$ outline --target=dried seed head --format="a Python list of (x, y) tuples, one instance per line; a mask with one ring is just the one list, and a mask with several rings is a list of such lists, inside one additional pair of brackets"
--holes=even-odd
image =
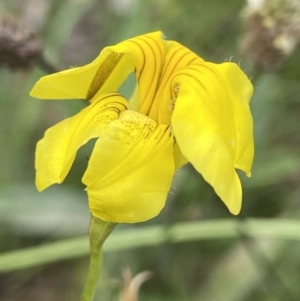
[(300, 0), (248, 0), (248, 5), (245, 10), (246, 26), (246, 33), (242, 43), (242, 50), (258, 65), (266, 69), (273, 69), (279, 66), (287, 56), (291, 54), (300, 43)]
[(27, 69), (34, 65), (41, 57), (43, 48), (41, 41), (37, 39), (33, 33), (25, 30), (12, 20), (2, 17), (0, 20), (0, 65), (5, 65), (13, 69)]

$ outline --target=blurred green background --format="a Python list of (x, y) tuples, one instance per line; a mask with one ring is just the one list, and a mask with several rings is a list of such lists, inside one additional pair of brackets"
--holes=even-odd
[[(112, 251), (106, 250), (104, 268), (95, 301), (119, 300), (120, 283), (122, 283), (122, 268), (129, 267), (134, 275), (146, 270), (153, 271), (153, 278), (144, 284), (139, 295), (139, 300), (210, 301), (282, 301), (300, 300), (300, 184), (300, 132), (299, 128), (300, 110), (300, 50), (297, 46), (300, 26), (294, 30), (295, 40), (293, 51), (285, 52), (273, 47), (272, 41), (283, 34), (281, 29), (265, 32), (260, 19), (246, 11), (247, 2), (238, 0), (164, 0), (1, 0), (0, 15), (14, 20), (23, 29), (35, 32), (44, 45), (44, 57), (59, 70), (88, 63), (97, 56), (102, 48), (136, 35), (161, 29), (168, 39), (176, 40), (188, 47), (208, 61), (219, 62), (230, 60), (238, 63), (252, 81), (255, 89), (251, 105), (254, 120), (256, 153), (251, 179), (241, 174), (244, 190), (242, 213), (237, 217), (231, 216), (223, 204), (195, 170), (189, 164), (177, 173), (165, 208), (157, 218), (141, 225), (119, 225), (115, 231), (123, 231), (126, 239), (133, 242), (126, 250), (122, 250), (122, 243), (117, 241)], [(80, 150), (73, 168), (64, 185), (54, 186), (42, 193), (37, 192), (34, 185), (34, 159), (35, 145), (47, 128), (59, 121), (78, 112), (85, 105), (83, 101), (45, 101), (29, 98), (29, 92), (37, 80), (48, 72), (44, 64), (36, 64), (27, 69), (11, 68), (2, 62), (0, 66), (0, 301), (55, 300), (79, 300), (88, 265), (87, 241), (81, 238), (88, 233), (89, 213), (86, 194), (80, 180), (85, 168), (90, 145)], [(188, 238), (176, 243), (177, 234), (171, 239), (152, 236), (154, 242), (135, 244), (130, 231), (142, 229), (170, 229), (179, 222), (195, 222), (198, 238)], [(49, 253), (38, 253), (39, 263), (22, 269), (22, 262), (28, 260), (25, 253), (16, 253), (18, 260), (14, 265), (6, 256), (20, 249), (42, 246), (60, 240), (64, 260), (58, 259), (46, 264)], [(83, 251), (74, 256), (77, 247), (62, 247), (71, 238), (83, 243)], [(247, 229), (249, 218), (256, 229), (252, 232)], [(233, 228), (222, 228), (223, 221), (231, 223)], [(4, 30), (0, 27), (0, 38)]]

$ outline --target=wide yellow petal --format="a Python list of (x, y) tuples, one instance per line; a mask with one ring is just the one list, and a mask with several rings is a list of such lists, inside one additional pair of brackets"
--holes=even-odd
[(134, 71), (138, 82), (138, 94), (139, 102), (138, 111), (147, 116), (153, 104), (154, 105), (153, 101), (155, 97), (166, 54), (168, 49), (167, 44), (161, 32), (155, 32), (136, 37), (122, 42), (114, 46), (109, 47), (110, 50), (117, 53), (127, 53), (133, 58), (135, 67), (132, 71)]
[(171, 184), (175, 169), (173, 157), (173, 146), (174, 140), (169, 126), (165, 125), (159, 125), (148, 117), (133, 111), (126, 111), (121, 114), (119, 119), (110, 123), (106, 132), (97, 140), (93, 152), (89, 161), (88, 168), (83, 178), (83, 182), (87, 187), (90, 209), (93, 215), (103, 220), (118, 223), (124, 222), (129, 223), (141, 222), (152, 218), (158, 214), (164, 206)]
[(47, 130), (44, 137), (37, 144), (35, 165), (36, 169), (36, 185), (39, 191), (43, 190), (54, 183), (61, 183), (68, 173), (75, 158), (77, 150), (90, 139), (100, 136), (110, 122), (118, 118), (120, 113), (126, 109), (127, 102), (124, 98), (117, 94), (108, 94), (94, 102), (90, 105), (74, 116), (66, 119)]
[(134, 96), (131, 101), (138, 112), (150, 117), (158, 123), (169, 124), (171, 117), (173, 105), (170, 90), (170, 82), (174, 74), (178, 71), (194, 63), (200, 63), (204, 61), (187, 48), (174, 41), (166, 41), (161, 31), (148, 34), (133, 38), (120, 43), (115, 46), (108, 47), (108, 49), (116, 53), (125, 53), (133, 57), (135, 67), (134, 71), (137, 79), (138, 87), (135, 91)]
[(174, 75), (181, 70), (193, 64), (198, 63), (202, 63), (204, 59), (202, 59), (189, 49), (174, 41), (167, 41), (167, 47), (168, 51), (167, 51), (163, 67), (156, 90), (155, 100), (154, 98), (153, 103), (147, 115), (154, 119), (159, 123), (169, 124), (171, 120), (171, 116), (174, 108), (175, 100), (172, 96), (172, 90), (170, 89), (171, 81)]
[(236, 214), (240, 212), (242, 194), (240, 181), (234, 169), (239, 168), (249, 176), (254, 153), (252, 119), (248, 103), (252, 94), (252, 85), (245, 75), (236, 64), (226, 63), (218, 65), (210, 63), (194, 64), (175, 75), (172, 81), (173, 94), (177, 97), (172, 118), (172, 125), (176, 140), (182, 153), (194, 166), (204, 178), (210, 184), (232, 213)]
[(203, 60), (190, 50), (177, 42), (164, 40), (161, 32), (150, 34), (131, 39), (122, 43), (111, 49), (122, 52), (129, 52), (134, 58), (136, 69), (135, 69), (138, 85), (138, 89), (135, 90), (134, 97), (129, 101), (133, 104), (137, 111), (148, 116), (159, 123), (169, 124), (174, 105), (170, 89), (170, 82), (173, 76), (180, 70), (192, 64), (204, 62)]

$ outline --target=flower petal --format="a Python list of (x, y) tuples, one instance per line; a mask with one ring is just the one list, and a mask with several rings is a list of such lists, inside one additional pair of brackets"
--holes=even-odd
[(125, 53), (129, 54), (133, 57), (135, 68), (131, 71), (135, 71), (139, 87), (138, 89), (140, 101), (138, 111), (143, 114), (148, 116), (148, 114), (153, 103), (164, 62), (165, 57), (167, 50), (167, 44), (161, 32), (155, 32), (136, 37), (122, 42), (114, 46), (109, 47), (110, 50), (117, 53)]
[(73, 68), (43, 77), (36, 83), (30, 94), (33, 97), (44, 99), (86, 99), (90, 100), (104, 93), (111, 92), (116, 92), (120, 86), (134, 68), (134, 64), (133, 60), (129, 55), (112, 52), (109, 48), (104, 48), (98, 57), (92, 62), (82, 67)]
[(154, 217), (159, 213), (164, 206), (171, 184), (175, 169), (173, 157), (173, 137), (169, 126), (163, 125), (159, 125), (148, 117), (133, 111), (126, 111), (120, 114), (120, 118), (109, 124), (108, 129), (96, 142), (87, 170), (83, 178), (83, 182), (87, 187), (90, 209), (93, 215), (103, 220), (107, 221), (120, 223), (123, 222), (132, 223), (144, 221)]
[(139, 93), (139, 98), (143, 99), (141, 112), (145, 114), (149, 109), (154, 98), (159, 77), (163, 64), (166, 48), (166, 44), (162, 37), (161, 31), (139, 36), (122, 42), (114, 46), (106, 47), (95, 60), (91, 63), (82, 67), (69, 69), (61, 72), (43, 77), (37, 82), (30, 94), (31, 96), (46, 99), (70, 99), (79, 98), (91, 100), (96, 96), (109, 92), (116, 92), (121, 84), (131, 72), (135, 71), (140, 86)]
[(166, 55), (162, 71), (161, 72), (158, 84), (157, 85), (155, 98), (152, 105), (147, 113), (148, 116), (158, 121), (158, 123), (170, 124), (172, 114), (174, 106), (174, 98), (172, 98), (172, 91), (170, 88), (170, 83), (174, 75), (179, 71), (193, 64), (197, 63), (201, 63), (204, 61), (189, 49), (174, 41), (170, 41), (167, 43), (168, 47), (168, 51)]
[(43, 77), (37, 82), (30, 94), (33, 97), (49, 99), (87, 99), (92, 101), (97, 98), (102, 94), (112, 92), (116, 92), (120, 86), (131, 72), (135, 72), (138, 84), (137, 97), (134, 97), (136, 110), (159, 123), (169, 124), (172, 112), (172, 101), (169, 86), (170, 81), (175, 73), (181, 69), (195, 62), (200, 63), (204, 61), (187, 48), (174, 41), (165, 41), (161, 32), (154, 32), (126, 40), (114, 46), (106, 47), (93, 62), (85, 66), (71, 69)]
[(36, 170), (36, 185), (39, 191), (43, 190), (53, 184), (62, 182), (68, 173), (75, 158), (77, 150), (90, 139), (100, 136), (110, 122), (118, 118), (121, 111), (125, 111), (127, 103), (124, 98), (117, 94), (108, 94), (93, 103), (74, 116), (66, 119), (47, 130), (43, 139), (38, 142), (36, 152), (36, 160), (35, 164)]
[[(159, 123), (168, 124), (170, 123), (173, 106), (170, 88), (170, 82), (174, 74), (180, 70), (196, 62), (200, 64), (203, 60), (187, 48), (174, 41), (164, 41), (160, 32), (150, 34), (134, 38), (124, 42), (114, 47), (109, 47), (115, 51), (130, 53), (134, 58), (136, 69), (135, 69), (138, 85), (138, 97), (134, 97), (130, 102), (134, 101), (134, 106), (138, 112), (148, 116)], [(138, 99), (138, 105), (135, 104)]]
[(232, 63), (226, 63), (218, 65), (210, 63), (204, 63), (191, 66), (180, 72), (173, 78), (172, 83), (174, 94), (178, 94), (172, 118), (172, 125), (176, 140), (182, 153), (212, 186), (216, 192), (234, 215), (240, 211), (242, 194), (240, 181), (234, 169), (239, 168), (249, 175), (254, 153), (252, 127), (252, 119), (248, 103), (252, 94), (252, 85), (245, 75), (238, 66)]

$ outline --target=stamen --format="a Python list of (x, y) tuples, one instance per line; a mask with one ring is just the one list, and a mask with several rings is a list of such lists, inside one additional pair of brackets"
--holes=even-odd
[(176, 96), (172, 98), (170, 102), (169, 110), (172, 111), (174, 110), (176, 100), (179, 92), (180, 86), (181, 85), (176, 84), (173, 88), (173, 93), (171, 94), (175, 94), (171, 96)]

